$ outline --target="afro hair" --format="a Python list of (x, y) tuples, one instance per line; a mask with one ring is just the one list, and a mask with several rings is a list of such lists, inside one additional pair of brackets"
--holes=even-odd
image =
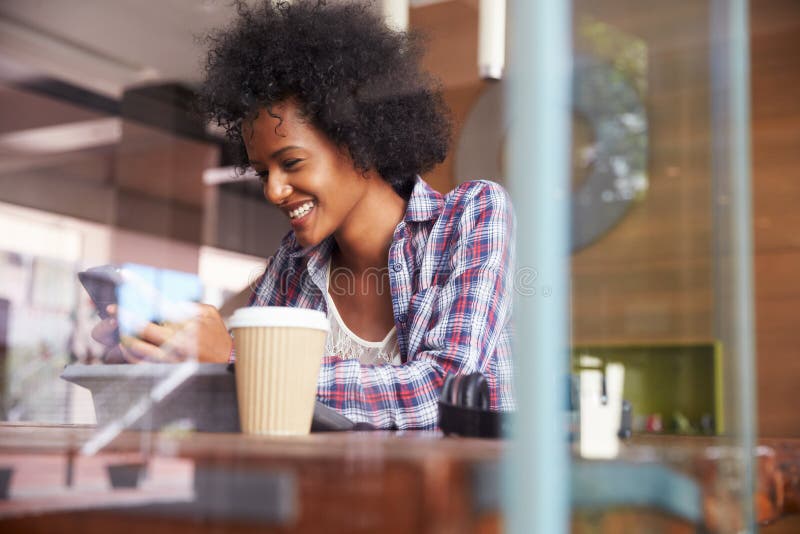
[(415, 33), (394, 31), (386, 26), (374, 5), (355, 1), (295, 0), (291, 2), (265, 0), (253, 9), (240, 1), (235, 2), (238, 16), (232, 25), (206, 37), (209, 47), (200, 99), (208, 119), (223, 127), (236, 148), (238, 163), (245, 167), (247, 158), (242, 139), (242, 121), (264, 109), (271, 113), (274, 105), (288, 99), (296, 100), (302, 115), (336, 144), (347, 149), (355, 167), (362, 171), (375, 170), (402, 198), (409, 199), (417, 175), (426, 172), (446, 157), (450, 139), (450, 118), (437, 81), (420, 68), (424, 50), (421, 36)]

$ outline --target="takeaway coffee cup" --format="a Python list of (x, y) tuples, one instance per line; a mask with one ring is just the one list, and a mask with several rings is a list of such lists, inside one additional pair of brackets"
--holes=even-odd
[(237, 309), (227, 323), (233, 334), (236, 355), (235, 374), (241, 430), (247, 434), (278, 435), (300, 435), (309, 433), (313, 414), (318, 376), (326, 338), (330, 323), (323, 312), (299, 308), (281, 307), (249, 307)]

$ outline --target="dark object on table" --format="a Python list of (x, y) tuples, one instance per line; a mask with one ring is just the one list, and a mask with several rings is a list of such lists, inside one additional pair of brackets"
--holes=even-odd
[(10, 483), (13, 473), (13, 468), (9, 467), (0, 467), (0, 500), (9, 500), (9, 493)]
[[(91, 390), (98, 426), (104, 426), (117, 422), (124, 422), (123, 427), (134, 430), (157, 430), (170, 426), (187, 427), (202, 432), (241, 432), (233, 364), (126, 364), (92, 365), (72, 364), (64, 369), (61, 378)], [(355, 423), (317, 400), (311, 427), (312, 432), (358, 430), (372, 429), (369, 425)], [(164, 389), (170, 379), (172, 387)], [(175, 373), (185, 373), (182, 377)]]
[(628, 400), (622, 400), (622, 410), (620, 422), (620, 428), (618, 432), (618, 437), (621, 439), (629, 439), (632, 435), (632, 430), (633, 412), (632, 405)]
[(368, 425), (360, 424), (356, 424), (352, 421), (343, 415), (319, 401), (316, 401), (311, 427), (311, 432), (349, 431), (352, 430), (370, 430), (375, 428)]
[(445, 380), (439, 400), (439, 426), (446, 435), (458, 435), (468, 437), (498, 438), (506, 433), (508, 422), (504, 414), (489, 409), (489, 388), (485, 377), (480, 372), (467, 375), (448, 375)]
[(137, 488), (141, 480), (146, 475), (147, 463), (124, 463), (122, 464), (108, 465), (107, 470), (110, 482), (113, 489), (128, 489)]

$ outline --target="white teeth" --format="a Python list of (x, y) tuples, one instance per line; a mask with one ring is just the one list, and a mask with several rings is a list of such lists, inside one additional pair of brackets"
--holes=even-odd
[(294, 219), (302, 216), (309, 212), (314, 206), (314, 202), (308, 202), (298, 208), (289, 212), (289, 218)]

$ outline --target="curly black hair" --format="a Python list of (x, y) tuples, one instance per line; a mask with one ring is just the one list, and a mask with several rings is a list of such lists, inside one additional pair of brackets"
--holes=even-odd
[(424, 49), (421, 35), (411, 32), (399, 32), (388, 28), (373, 5), (354, 1), (295, 0), (291, 2), (266, 0), (254, 9), (241, 1), (234, 2), (239, 16), (231, 26), (208, 36), (209, 48), (200, 98), (208, 119), (223, 127), (238, 151), (239, 165), (245, 166), (247, 159), (242, 138), (242, 121), (262, 109), (272, 113), (272, 106), (288, 99), (296, 100), (302, 115), (336, 144), (347, 148), (356, 168), (364, 172), (373, 169), (405, 199), (409, 198), (417, 175), (427, 171), (445, 159), (450, 141), (451, 122), (438, 82), (421, 68), (420, 62)]

